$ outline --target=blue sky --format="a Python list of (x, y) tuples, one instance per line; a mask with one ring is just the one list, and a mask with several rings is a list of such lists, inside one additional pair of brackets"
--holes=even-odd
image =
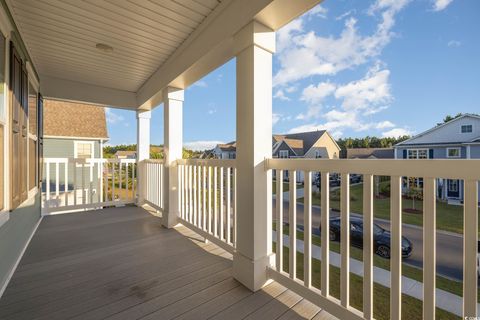
[[(480, 85), (478, 79), (480, 72), (480, 0), (327, 0), (277, 32), (277, 50), (273, 62), (273, 128), (275, 133), (283, 133), (327, 129), (336, 137), (391, 136), (419, 133), (433, 126), (448, 114), (480, 112)], [(184, 144), (198, 150), (235, 139), (235, 60), (231, 60), (186, 90), (184, 109)], [(110, 109), (107, 112), (110, 144), (135, 143), (136, 121), (134, 112)], [(163, 143), (163, 110), (160, 106), (152, 112), (152, 144)]]

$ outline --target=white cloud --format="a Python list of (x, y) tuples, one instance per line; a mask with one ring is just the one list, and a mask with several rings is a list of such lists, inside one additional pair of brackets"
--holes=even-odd
[(115, 124), (124, 121), (124, 117), (115, 113), (111, 108), (105, 108), (106, 119), (107, 123), (111, 124)]
[(456, 40), (452, 40), (447, 43), (448, 47), (459, 47), (461, 46), (461, 42)]
[(218, 144), (221, 144), (225, 142), (219, 141), (191, 141), (193, 142), (188, 142), (184, 143), (184, 147), (191, 150), (197, 151), (201, 151), (205, 150), (212, 149)]
[(217, 110), (215, 109), (209, 109), (208, 112), (209, 115), (211, 115), (217, 112)]
[(316, 17), (326, 18), (328, 10), (320, 5), (318, 5), (316, 6), (307, 12), (307, 16), (313, 17), (318, 16)]
[(396, 138), (402, 136), (408, 135), (412, 135), (412, 132), (409, 130), (405, 128), (395, 128), (388, 131), (382, 133), (382, 136), (385, 137), (394, 137)]
[(277, 113), (273, 113), (272, 116), (272, 125), (274, 125), (280, 121), (282, 117), (282, 115)]
[(319, 118), (321, 113), (322, 107), (318, 105), (310, 105), (312, 106), (308, 106), (307, 111), (306, 113), (301, 113), (297, 115), (296, 119), (299, 120), (310, 120), (313, 118)]
[(334, 19), (338, 21), (350, 16), (356, 13), (356, 10), (354, 9), (350, 10), (349, 10), (342, 14), (336, 17), (336, 18)]
[(273, 96), (273, 98), (274, 98), (285, 101), (289, 101), (291, 99), (285, 95), (283, 90), (282, 89), (278, 89), (280, 90), (277, 90)]
[(453, 0), (433, 0), (433, 10), (436, 11), (441, 11), (445, 9)]
[(208, 85), (207, 82), (203, 80), (200, 80), (196, 82), (192, 85), (195, 86), (204, 88), (209, 86)]
[(304, 89), (302, 93), (301, 100), (305, 101), (312, 104), (313, 103), (321, 103), (324, 99), (325, 98), (333, 93), (336, 87), (335, 85), (328, 82), (322, 82), (317, 85), (318, 86), (310, 85)]
[(393, 122), (387, 121), (384, 121), (377, 123), (375, 126), (376, 129), (382, 129), (391, 128), (395, 127), (395, 124), (391, 123)]
[(277, 53), (280, 69), (274, 76), (273, 82), (274, 86), (285, 85), (315, 75), (334, 75), (340, 71), (364, 64), (379, 55), (394, 35), (392, 29), (395, 23), (395, 15), (408, 4), (409, 0), (377, 0), (373, 6), (369, 9), (369, 13), (374, 14), (380, 13), (381, 20), (372, 34), (364, 36), (358, 33), (357, 20), (351, 17), (345, 21), (344, 29), (338, 37), (332, 36), (321, 36), (312, 31), (304, 32), (302, 18), (295, 20), (286, 26), (286, 30), (280, 29), (277, 41), (279, 49)]
[(390, 72), (389, 70), (379, 70), (375, 69), (369, 71), (367, 75), (362, 79), (357, 81), (353, 81), (345, 85), (338, 87), (334, 94), (337, 99), (343, 99), (342, 107), (347, 110), (366, 110), (376, 106), (388, 104), (393, 99), (390, 92), (389, 78)]

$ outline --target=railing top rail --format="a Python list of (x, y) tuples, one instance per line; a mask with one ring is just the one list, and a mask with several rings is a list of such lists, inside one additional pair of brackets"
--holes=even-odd
[(399, 176), (433, 178), (461, 179), (468, 180), (480, 180), (480, 160), (462, 159), (428, 159), (420, 160), (398, 159), (390, 159), (386, 160), (380, 159), (266, 159), (266, 169), (291, 170), (317, 172), (343, 173), (370, 174), (380, 176)]
[(136, 159), (126, 159), (104, 158), (88, 158), (90, 159), (82, 158), (51, 158), (45, 157), (47, 158), (43, 158), (44, 163), (75, 163), (79, 164), (86, 163), (84, 164), (93, 163), (136, 163)]
[(236, 166), (236, 160), (232, 159), (179, 159), (181, 160), (177, 160), (177, 164), (182, 165), (191, 165), (210, 166), (216, 167), (235, 168)]
[(156, 163), (163, 164), (165, 162), (164, 159), (145, 159), (139, 162), (150, 163)]

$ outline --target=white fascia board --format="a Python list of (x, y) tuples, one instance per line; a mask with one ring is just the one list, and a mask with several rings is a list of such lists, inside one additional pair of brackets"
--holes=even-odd
[(140, 109), (151, 110), (163, 102), (163, 90), (169, 86), (184, 89), (223, 64), (236, 55), (233, 37), (250, 22), (255, 20), (273, 30), (277, 30), (281, 27), (318, 4), (322, 0), (305, 0), (301, 1), (281, 0), (230, 0), (222, 2), (162, 66), (161, 65), (140, 88), (137, 93), (137, 101)]
[(104, 87), (84, 83), (80, 82), (53, 77), (45, 75), (40, 75), (42, 95), (46, 98), (57, 100), (69, 101), (107, 106), (117, 108), (135, 110), (137, 106), (136, 96), (134, 92), (127, 91)]

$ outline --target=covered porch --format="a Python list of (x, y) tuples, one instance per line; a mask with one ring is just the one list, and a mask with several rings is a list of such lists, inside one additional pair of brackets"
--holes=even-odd
[(75, 214), (57, 215), (44, 218), (38, 229), (0, 302), (0, 319), (199, 319), (335, 319), (326, 312), (274, 281), (255, 293), (242, 286), (232, 275), (232, 255), (183, 226), (179, 225), (171, 229), (162, 227), (160, 218), (143, 208), (129, 206), (121, 208), (112, 208)]

